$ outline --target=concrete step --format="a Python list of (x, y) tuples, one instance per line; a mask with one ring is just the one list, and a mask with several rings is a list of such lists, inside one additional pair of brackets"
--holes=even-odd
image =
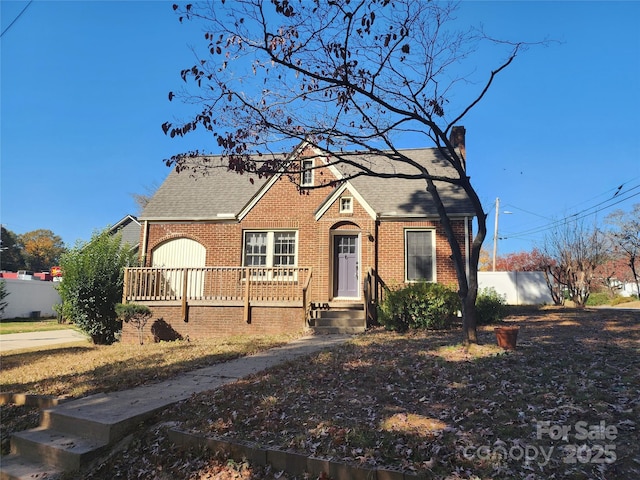
[[(52, 466), (54, 469), (76, 471), (83, 465), (95, 458), (107, 448), (107, 443), (65, 432), (49, 429), (41, 426), (36, 428), (16, 433), (11, 437), (11, 454), (18, 455), (28, 460)], [(5, 466), (3, 461), (3, 471)]]
[(51, 479), (56, 478), (62, 474), (62, 471), (51, 466), (32, 460), (27, 459), (22, 456), (11, 454), (3, 457), (1, 461), (2, 467), (0, 471), (0, 480), (22, 480), (45, 479)]
[(325, 309), (321, 309), (314, 311), (313, 316), (310, 323), (313, 330), (316, 334), (355, 334), (364, 332), (366, 329), (366, 321), (364, 307), (362, 303), (332, 305)]
[(316, 318), (314, 322), (314, 326), (319, 327), (359, 327), (365, 325), (364, 315), (360, 318), (343, 318), (339, 317), (335, 318)]
[(96, 419), (90, 419), (64, 414), (57, 411), (48, 409), (41, 412), (41, 416), (40, 427), (49, 429), (64, 433), (74, 434), (76, 432), (82, 432), (84, 437), (102, 443), (110, 443), (118, 439), (111, 436), (112, 424), (101, 422)]
[(329, 326), (317, 326), (312, 328), (315, 333), (320, 335), (341, 334), (356, 334), (365, 332), (366, 328), (363, 326), (354, 327), (356, 326), (349, 327)]
[(348, 319), (352, 318), (359, 319), (364, 319), (365, 314), (363, 310), (329, 310), (327, 311), (319, 311), (317, 317), (320, 318), (333, 318)]
[(161, 401), (158, 405), (153, 405), (151, 401), (147, 403), (146, 411), (140, 411), (132, 412), (123, 406), (121, 414), (114, 415), (97, 408), (93, 411), (85, 406), (78, 408), (73, 408), (78, 402), (68, 404), (70, 408), (59, 407), (42, 411), (40, 426), (46, 428), (65, 433), (74, 434), (81, 431), (85, 438), (93, 440), (100, 444), (111, 444), (118, 441), (133, 431), (143, 421), (150, 417), (157, 411), (165, 407)]

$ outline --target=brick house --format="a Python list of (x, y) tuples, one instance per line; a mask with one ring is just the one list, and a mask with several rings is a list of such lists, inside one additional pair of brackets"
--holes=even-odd
[[(286, 174), (256, 179), (229, 171), (220, 157), (208, 157), (212, 167), (207, 175), (195, 177), (186, 172), (171, 172), (138, 218), (141, 223), (140, 256), (143, 266), (126, 270), (123, 301), (144, 303), (154, 311), (155, 339), (162, 338), (160, 325), (177, 337), (212, 337), (233, 334), (291, 332), (322, 326), (342, 326), (342, 331), (362, 331), (375, 317), (375, 305), (384, 285), (395, 286), (417, 281), (432, 281), (455, 286), (457, 282), (448, 243), (424, 180), (363, 176), (339, 182), (333, 187), (311, 188), (344, 176), (344, 166), (329, 165), (330, 158), (323, 152), (302, 146), (289, 158), (299, 163), (301, 173), (294, 183)], [(436, 181), (467, 259), (471, 235), (473, 208), (463, 190), (449, 183)], [(408, 149), (402, 152), (419, 164), (427, 165), (434, 175), (451, 176), (451, 170), (437, 149)], [(385, 157), (362, 153), (359, 160), (383, 170), (399, 174), (416, 172), (409, 165), (392, 162)], [(132, 326), (124, 325), (123, 342), (137, 338)], [(457, 146), (464, 150), (463, 134)]]

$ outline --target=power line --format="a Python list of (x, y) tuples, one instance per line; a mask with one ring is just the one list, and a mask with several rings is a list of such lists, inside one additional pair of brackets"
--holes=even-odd
[(505, 208), (509, 207), (508, 208), (516, 210), (532, 215), (542, 218), (546, 220), (552, 221), (552, 219), (548, 217), (520, 208), (512, 204), (507, 204), (506, 203)]
[[(603, 193), (575, 205), (582, 205), (588, 202), (609, 194), (610, 192), (614, 192), (611, 197), (596, 204), (581, 210), (576, 213), (567, 216), (559, 220), (554, 220), (548, 217), (523, 209), (512, 204), (504, 205), (507, 207), (548, 220), (551, 223), (533, 227), (530, 229), (515, 233), (503, 238), (510, 238), (519, 237), (531, 233), (537, 233), (554, 227), (568, 220), (573, 217), (577, 217), (590, 210), (594, 209), (599, 206), (611, 201), (616, 198), (622, 198), (620, 195), (624, 186), (640, 178), (640, 177), (634, 177), (621, 184), (617, 187), (611, 188)], [(622, 202), (616, 202), (601, 209), (596, 210), (591, 214), (595, 214), (604, 209), (615, 205)], [(640, 188), (640, 184), (628, 189), (623, 195), (628, 193), (633, 190)], [(631, 198), (637, 195), (633, 195), (623, 200)]]
[[(633, 190), (640, 188), (640, 185), (636, 185), (628, 190), (624, 194), (619, 194), (607, 200), (582, 210), (582, 211), (569, 215), (545, 225), (534, 227), (528, 230), (521, 231), (502, 238), (521, 238), (525, 236), (540, 233), (551, 229), (563, 224), (564, 223), (577, 221), (605, 210), (640, 195), (640, 192), (638, 192), (628, 195)], [(610, 203), (613, 199), (618, 201)], [(601, 208), (596, 208), (601, 206)]]
[[(622, 191), (622, 187), (626, 184), (621, 184), (616, 190), (616, 191), (612, 197), (597, 204), (593, 206), (583, 210), (582, 211), (572, 215), (572, 216), (576, 216), (582, 214), (582, 213), (595, 208), (612, 200), (616, 198), (621, 198), (617, 196), (620, 194), (618, 193)], [(639, 184), (627, 190), (624, 194), (625, 194), (640, 187), (640, 184)], [(613, 204), (608, 206), (612, 206), (617, 204), (621, 202), (616, 202)]]
[(618, 186), (612, 188), (608, 190), (603, 193), (591, 198), (577, 204), (576, 207), (584, 204), (590, 202), (590, 201), (607, 195), (611, 192), (614, 192), (611, 198), (617, 196), (621, 191), (624, 186), (630, 183), (634, 182), (638, 179), (640, 179), (640, 176), (636, 176), (636, 177), (629, 179)]
[[(622, 188), (636, 178), (622, 184), (616, 188), (608, 190), (607, 193), (616, 190), (612, 197), (560, 219), (552, 221), (548, 224), (537, 226), (530, 229), (514, 233), (502, 238), (521, 238), (525, 236), (542, 232), (550, 229), (569, 221), (577, 221), (587, 216), (596, 214), (603, 210), (610, 208), (629, 199), (640, 195), (640, 191), (630, 195), (628, 194), (634, 190), (640, 188), (640, 184), (633, 186), (623, 192)], [(539, 216), (546, 219), (547, 218), (512, 205), (509, 206), (533, 215)], [(594, 199), (603, 195), (597, 195)]]
[(22, 15), (25, 11), (31, 4), (34, 0), (30, 0), (22, 10), (10, 24), (5, 29), (0, 35), (0, 39), (7, 32)]
[(597, 214), (601, 211), (616, 205), (636, 196), (640, 195), (640, 191), (628, 197), (622, 198), (618, 201), (612, 204), (596, 210), (592, 212), (585, 211), (582, 215), (576, 214), (571, 215), (555, 221), (549, 224), (532, 228), (532, 229), (514, 233), (504, 238), (521, 238), (525, 236), (545, 232), (565, 223), (576, 222), (589, 216)]

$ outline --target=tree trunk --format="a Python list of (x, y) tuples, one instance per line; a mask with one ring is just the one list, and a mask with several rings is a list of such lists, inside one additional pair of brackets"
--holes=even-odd
[(461, 300), (463, 320), (463, 345), (478, 344), (477, 331), (477, 317), (475, 305), (476, 297), (478, 295), (472, 295), (470, 290), (465, 297), (461, 296)]
[(637, 272), (635, 266), (635, 262), (636, 258), (635, 256), (631, 256), (629, 260), (629, 265), (631, 269), (633, 277), (635, 282), (636, 288), (636, 294), (640, 300), (640, 280)]
[(562, 285), (556, 277), (551, 270), (551, 267), (545, 267), (543, 271), (545, 279), (553, 301), (555, 306), (560, 306), (564, 305), (564, 295), (562, 291)]
[[(458, 294), (461, 301), (463, 321), (463, 344), (477, 343), (476, 318), (476, 312), (475, 303), (477, 295), (477, 268), (480, 250), (486, 229), (484, 227), (484, 216), (479, 221), (479, 232), (472, 243), (469, 261), (470, 270), (468, 276), (466, 269), (466, 251), (463, 255), (455, 233), (450, 220), (438, 191), (432, 180), (427, 178), (427, 190), (431, 195), (439, 214), (441, 222), (451, 249), (451, 259), (454, 265), (458, 282)], [(471, 190), (466, 190), (472, 201), (477, 200), (469, 183), (466, 187)], [(474, 203), (476, 210), (482, 212), (481, 205), (478, 201)]]

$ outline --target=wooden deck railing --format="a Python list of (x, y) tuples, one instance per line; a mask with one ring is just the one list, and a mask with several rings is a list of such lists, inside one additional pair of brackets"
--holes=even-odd
[(220, 267), (174, 268), (136, 267), (126, 269), (124, 276), (123, 302), (168, 301), (180, 301), (185, 302), (197, 300), (210, 301), (245, 301), (303, 302), (308, 303), (307, 292), (311, 278), (311, 267), (301, 267), (264, 268), (258, 267)]

